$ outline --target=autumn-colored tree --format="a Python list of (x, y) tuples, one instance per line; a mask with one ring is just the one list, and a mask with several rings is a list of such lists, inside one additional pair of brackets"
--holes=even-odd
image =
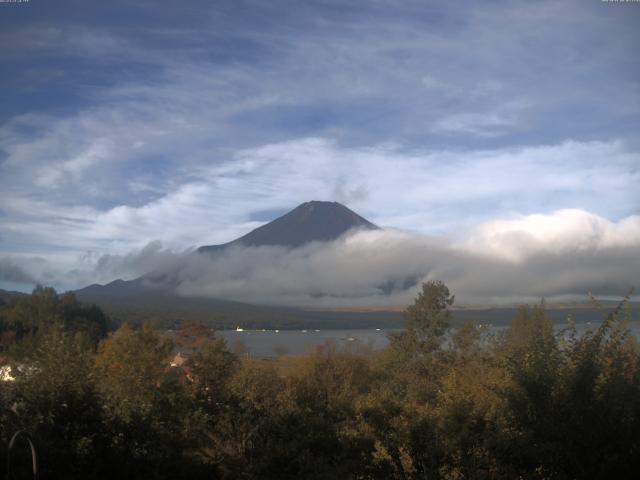
[(405, 314), (406, 330), (391, 337), (390, 347), (380, 351), (363, 349), (343, 350), (329, 343), (303, 356), (272, 359), (239, 358), (205, 325), (185, 324), (176, 337), (180, 349), (188, 351), (189, 360), (179, 367), (171, 367), (175, 343), (148, 325), (135, 329), (126, 325), (95, 346), (100, 330), (84, 324), (101, 325), (102, 312), (94, 316), (71, 295), (57, 295), (53, 289), (38, 288), (31, 297), (0, 307), (4, 331), (14, 332), (1, 354), (16, 380), (0, 382), (0, 453), (6, 454), (6, 443), (13, 432), (26, 427), (37, 441), (45, 478), (169, 478), (366, 480), (471, 479), (576, 479), (635, 478), (640, 466), (640, 346), (624, 322), (625, 301), (594, 329), (580, 334), (574, 324), (560, 332), (541, 306), (521, 307), (509, 327), (495, 336), (471, 322), (451, 327), (453, 296), (442, 282), (427, 282)]
[(190, 407), (187, 397), (180, 384), (170, 372), (169, 363), (173, 346), (170, 340), (159, 335), (148, 324), (137, 330), (125, 325), (102, 343), (95, 361), (96, 386), (103, 406), (106, 426), (110, 440), (109, 451), (113, 461), (111, 474), (151, 478), (170, 478), (181, 465), (185, 440), (183, 436), (183, 421)]
[(215, 333), (211, 327), (198, 322), (183, 322), (176, 332), (174, 341), (177, 346), (189, 349), (196, 350), (202, 348), (215, 339)]

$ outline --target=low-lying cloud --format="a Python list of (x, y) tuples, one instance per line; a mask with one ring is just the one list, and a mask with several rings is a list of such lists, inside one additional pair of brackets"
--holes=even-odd
[(291, 305), (318, 307), (354, 306), (400, 306), (411, 302), (422, 282), (433, 279), (444, 280), (462, 304), (507, 303), (518, 301), (536, 301), (543, 297), (550, 299), (584, 299), (588, 292), (603, 296), (622, 296), (634, 285), (640, 284), (640, 216), (632, 216), (615, 223), (581, 210), (562, 210), (549, 215), (531, 215), (513, 219), (488, 222), (477, 226), (464, 238), (424, 236), (392, 230), (350, 232), (336, 241), (312, 243), (297, 249), (272, 246), (266, 247), (230, 248), (213, 255), (200, 255), (191, 251), (179, 252), (163, 249), (159, 243), (150, 244), (140, 251), (123, 256), (101, 256), (95, 264), (95, 271), (115, 275), (119, 272), (132, 276), (152, 272), (180, 295), (231, 299), (249, 303)]
[(24, 268), (18, 260), (11, 258), (0, 258), (0, 281), (22, 284), (25, 283), (32, 283), (36, 282), (35, 277)]

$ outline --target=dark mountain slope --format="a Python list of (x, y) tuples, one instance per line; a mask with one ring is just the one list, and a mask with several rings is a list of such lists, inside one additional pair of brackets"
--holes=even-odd
[[(295, 248), (313, 241), (330, 241), (336, 239), (349, 230), (356, 228), (372, 230), (378, 227), (338, 202), (309, 201), (300, 205), (288, 213), (270, 222), (227, 244), (200, 247), (197, 252), (210, 253), (221, 250), (229, 246), (256, 246), (277, 245)], [(111, 303), (115, 301), (123, 302), (128, 298), (140, 298), (151, 295), (155, 298), (164, 297), (164, 305), (172, 301), (182, 304), (190, 299), (180, 299), (174, 292), (180, 282), (170, 273), (150, 272), (136, 279), (127, 281), (119, 279), (104, 285), (95, 284), (75, 291), (80, 300), (102, 304), (100, 300), (104, 299)], [(220, 305), (218, 300), (211, 299), (212, 304)]]
[(328, 241), (335, 240), (350, 229), (359, 228), (370, 230), (378, 229), (378, 227), (340, 203), (321, 201), (310, 201), (300, 205), (288, 213), (262, 226), (231, 242), (220, 245), (202, 246), (197, 250), (202, 253), (214, 252), (232, 245), (247, 246), (258, 246), (277, 245), (295, 248), (314, 241)]
[(15, 299), (29, 295), (24, 293), (15, 291), (9, 291), (1, 289), (0, 290), (0, 306), (4, 303), (8, 303)]

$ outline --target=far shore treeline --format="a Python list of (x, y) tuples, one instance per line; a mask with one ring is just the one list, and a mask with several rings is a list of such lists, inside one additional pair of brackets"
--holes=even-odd
[[(139, 324), (115, 321), (99, 307), (80, 303), (72, 293), (59, 294), (52, 288), (38, 287), (29, 295), (0, 299), (0, 476), (5, 474), (9, 439), (19, 430), (27, 430), (37, 446), (41, 479), (178, 479), (490, 479), (631, 479), (640, 472), (640, 344), (627, 328), (631, 315), (629, 298), (602, 312), (602, 320), (580, 335), (570, 318), (564, 331), (557, 332), (543, 304), (514, 309), (509, 327), (492, 336), (478, 323), (452, 318), (453, 295), (441, 281), (426, 282), (412, 305), (402, 314), (403, 330), (390, 336), (389, 346), (381, 351), (364, 347), (342, 350), (328, 343), (303, 356), (258, 360), (236, 354), (208, 324), (184, 321), (171, 339), (161, 334), (159, 322)], [(15, 478), (28, 478), (31, 466), (26, 444), (17, 444), (11, 455)], [(177, 359), (176, 350), (191, 352)]]

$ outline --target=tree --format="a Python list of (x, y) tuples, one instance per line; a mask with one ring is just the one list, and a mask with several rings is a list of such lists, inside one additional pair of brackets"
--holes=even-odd
[(213, 329), (209, 326), (195, 322), (188, 321), (182, 323), (176, 332), (174, 340), (177, 346), (189, 349), (200, 349), (206, 346), (216, 338)]
[(634, 478), (640, 465), (640, 355), (633, 340), (629, 341), (629, 331), (618, 319), (624, 301), (594, 330), (578, 336), (574, 326), (557, 335), (542, 307), (522, 308), (496, 348), (497, 359), (506, 374), (505, 383), (496, 391), (504, 401), (503, 417), (497, 419), (499, 429), (494, 452), (502, 469), (514, 477), (535, 478)]
[(419, 353), (424, 354), (433, 352), (441, 347), (446, 332), (450, 325), (452, 315), (449, 308), (454, 302), (454, 298), (445, 284), (440, 281), (430, 281), (422, 284), (422, 288), (415, 300), (404, 312), (406, 330), (403, 340), (403, 348), (408, 348), (410, 352), (414, 354)]
[(447, 286), (442, 281), (430, 281), (422, 284), (422, 291), (418, 293), (413, 305), (411, 305), (405, 310), (406, 328), (417, 336), (426, 340), (441, 338), (449, 327), (452, 316), (449, 308), (454, 302), (454, 296), (451, 295)]
[(147, 324), (136, 331), (127, 325), (122, 327), (101, 344), (95, 363), (97, 389), (104, 410), (105, 424), (110, 441), (107, 454), (110, 458), (108, 475), (134, 478), (168, 478), (184, 475), (178, 471), (184, 465), (183, 452), (185, 445), (183, 422), (191, 405), (180, 384), (170, 372), (169, 361), (173, 346), (169, 339), (161, 337)]
[(438, 393), (441, 389), (441, 384), (449, 367), (449, 353), (442, 348), (452, 317), (449, 307), (453, 304), (454, 298), (442, 281), (430, 281), (424, 283), (414, 302), (404, 312), (406, 330), (390, 337), (390, 349), (382, 354), (380, 364), (381, 386), (368, 400), (369, 407), (364, 412), (363, 417), (374, 434), (383, 454), (394, 467), (396, 478), (429, 478), (440, 469), (444, 459), (441, 435), (438, 423)]
[[(449, 308), (454, 302), (454, 298), (444, 283), (440, 281), (430, 281), (423, 284), (421, 290), (415, 300), (404, 312), (406, 330), (390, 336), (390, 351), (387, 357), (387, 369), (394, 372), (395, 378), (390, 380), (396, 384), (396, 388), (401, 388), (406, 391), (409, 396), (420, 402), (433, 400), (436, 392), (439, 380), (447, 363), (446, 354), (442, 349), (446, 333), (452, 318)], [(399, 381), (405, 385), (400, 385)]]
[[(276, 478), (271, 470), (269, 459), (273, 458), (274, 450), (270, 443), (272, 439), (268, 433), (281, 414), (278, 398), (284, 388), (284, 381), (273, 367), (253, 360), (246, 360), (235, 373), (228, 384), (228, 398), (223, 404), (214, 428), (210, 433), (208, 447), (205, 452), (212, 463), (218, 464), (222, 478)], [(280, 462), (287, 462), (287, 458), (280, 458)]]
[(28, 429), (37, 441), (43, 477), (52, 478), (85, 478), (94, 475), (100, 468), (100, 459), (103, 448), (102, 421), (100, 409), (91, 375), (92, 347), (86, 333), (74, 333), (66, 331), (60, 322), (49, 326), (41, 326), (36, 342), (30, 342), (31, 347), (20, 363), (13, 363), (16, 381), (0, 385), (4, 402), (12, 408), (1, 415), (3, 435), (10, 435), (21, 429)]
[(212, 424), (216, 421), (216, 416), (223, 404), (228, 401), (229, 391), (229, 384), (235, 373), (239, 370), (240, 364), (237, 356), (228, 350), (225, 340), (221, 338), (210, 342), (195, 353), (191, 359), (189, 365), (192, 381), (191, 390), (200, 406), (212, 417)]
[(95, 348), (100, 340), (106, 336), (108, 328), (108, 319), (101, 309), (94, 305), (87, 306), (79, 303), (72, 291), (59, 295), (52, 287), (44, 287), (39, 285), (33, 291), (31, 295), (19, 298), (3, 309), (2, 322), (0, 326), (0, 334), (4, 330), (4, 338), (11, 338), (13, 342), (18, 342), (25, 337), (37, 335), (39, 329), (45, 329), (54, 324), (60, 324), (66, 332), (84, 332)]

